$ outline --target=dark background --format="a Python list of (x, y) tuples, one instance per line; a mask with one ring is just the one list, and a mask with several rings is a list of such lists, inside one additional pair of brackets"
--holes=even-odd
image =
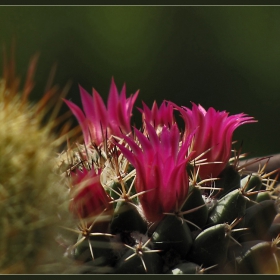
[[(201, 104), (206, 109), (211, 106), (218, 110), (225, 110), (233, 114), (244, 112), (256, 118), (258, 123), (245, 125), (238, 128), (234, 135), (234, 140), (243, 141), (243, 152), (250, 152), (250, 156), (259, 156), (280, 152), (279, 146), (280, 72), (280, 7), (250, 6), (167, 6), (72, 6), (51, 6), (47, 7), (25, 6), (0, 6), (0, 43), (9, 48), (14, 37), (16, 42), (16, 53), (17, 71), (24, 79), (30, 56), (39, 51), (40, 57), (35, 78), (36, 85), (31, 98), (39, 99), (42, 95), (50, 70), (55, 62), (58, 66), (54, 81), (62, 87), (71, 79), (72, 85), (67, 97), (80, 105), (78, 83), (89, 91), (94, 87), (106, 101), (112, 76), (120, 90), (125, 81), (128, 95), (140, 88), (140, 93), (136, 105), (141, 106), (142, 99), (150, 107), (155, 99), (160, 104), (164, 98), (180, 105), (191, 107), (190, 101)], [(134, 118), (136, 125), (140, 126), (140, 114), (135, 107)]]

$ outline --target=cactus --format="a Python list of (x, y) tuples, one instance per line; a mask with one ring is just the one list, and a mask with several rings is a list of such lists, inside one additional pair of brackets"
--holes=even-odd
[[(143, 123), (141, 130), (135, 128), (128, 131), (127, 123), (131, 116), (131, 107), (135, 101), (135, 95), (126, 99), (124, 86), (119, 98), (114, 80), (112, 79), (107, 108), (95, 89), (92, 98), (84, 89), (80, 88), (84, 111), (70, 101), (65, 101), (78, 120), (82, 130), (84, 141), (69, 144), (67, 149), (61, 156), (59, 165), (65, 165), (64, 174), (69, 180), (69, 187), (72, 191), (72, 201), (77, 201), (77, 205), (83, 204), (89, 211), (82, 217), (76, 212), (70, 209), (71, 214), (84, 223), (84, 227), (77, 231), (77, 227), (64, 229), (77, 232), (77, 240), (68, 248), (69, 258), (79, 262), (81, 273), (135, 274), (205, 274), (280, 273), (280, 254), (279, 250), (280, 230), (278, 215), (279, 209), (277, 178), (271, 180), (270, 176), (278, 172), (278, 170), (265, 174), (265, 166), (256, 171), (247, 172), (250, 162), (243, 166), (238, 162), (246, 156), (232, 146), (232, 136), (235, 129), (242, 124), (256, 122), (253, 118), (243, 114), (229, 116), (227, 112), (219, 112), (212, 108), (207, 111), (200, 105), (192, 104), (192, 109), (181, 107), (171, 102), (165, 101), (159, 106), (155, 102), (151, 110), (144, 102), (141, 110)], [(93, 178), (99, 177), (98, 182), (84, 181), (82, 187), (74, 182), (79, 174), (83, 177), (91, 172)], [(180, 132), (173, 112), (178, 110), (185, 123), (185, 129)], [(101, 195), (98, 190), (101, 186), (103, 190)], [(111, 109), (111, 120), (107, 120)], [(100, 201), (104, 202), (101, 208)]]
[(18, 88), (17, 78), (8, 73), (12, 64), (8, 65), (4, 77), (0, 82), (0, 124), (1, 128), (0, 139), (0, 209), (1, 213), (0, 264), (0, 274), (57, 273), (68, 272), (72, 261), (64, 256), (65, 247), (59, 246), (60, 226), (72, 224), (70, 217), (67, 213), (69, 200), (65, 181), (56, 170), (56, 154), (58, 147), (55, 143), (56, 138), (52, 131), (55, 122), (50, 120), (43, 125), (43, 119), (46, 115), (46, 108), (43, 108), (45, 96), (40, 102), (33, 104), (27, 98), (33, 86), (32, 78), (36, 60), (36, 55), (31, 62), (25, 87), (21, 92)]
[[(144, 274), (280, 274), (280, 256), (279, 189), (276, 178), (271, 179), (279, 170), (265, 172), (266, 165), (248, 173), (248, 167), (259, 160), (241, 164), (239, 160), (246, 156), (232, 146), (233, 131), (241, 125), (257, 121), (243, 113), (229, 116), (225, 111), (220, 112), (210, 107), (207, 111), (200, 105), (192, 104), (192, 108), (182, 107), (165, 100), (159, 107), (155, 101), (151, 109), (143, 102), (143, 109), (139, 108), (143, 120), (141, 129), (131, 127), (132, 110), (139, 91), (127, 98), (125, 85), (119, 94), (113, 78), (111, 84), (107, 106), (103, 102), (98, 92), (94, 89), (92, 97), (80, 86), (83, 111), (73, 102), (63, 99), (77, 119), (82, 133), (81, 138), (72, 140), (70, 131), (64, 139), (51, 132), (58, 121), (52, 120), (46, 121), (46, 102), (52, 93), (46, 94), (38, 104), (31, 104), (27, 98), (33, 85), (32, 79), (34, 60), (22, 93), (18, 89), (18, 82), (13, 76), (5, 75), (0, 84), (0, 121), (1, 125), (0, 144), (0, 186), (1, 212), (0, 273), (25, 273)], [(184, 129), (179, 129), (174, 111), (178, 111), (185, 125)], [(65, 140), (65, 150), (60, 151), (60, 145)]]

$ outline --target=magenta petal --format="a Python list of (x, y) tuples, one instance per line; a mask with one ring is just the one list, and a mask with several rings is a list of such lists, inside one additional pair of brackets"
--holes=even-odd
[(147, 137), (142, 134), (138, 129), (134, 129), (135, 134), (139, 141), (143, 150), (143, 151), (148, 150), (151, 148), (151, 144), (149, 140), (148, 141)]
[(77, 119), (82, 129), (84, 137), (84, 140), (86, 144), (90, 142), (89, 128), (88, 126), (87, 119), (86, 119), (84, 114), (80, 108), (77, 105), (70, 101), (63, 99), (64, 101), (68, 106), (74, 115)]
[(83, 109), (87, 118), (92, 121), (92, 119), (93, 121), (95, 116), (93, 110), (92, 111), (93, 105), (93, 99), (89, 93), (83, 88), (80, 86), (79, 85), (81, 99), (82, 103)]
[(160, 142), (159, 139), (159, 138), (156, 132), (154, 127), (149, 123), (145, 121), (145, 123), (149, 137), (150, 141), (153, 146), (158, 147)]
[(116, 85), (113, 78), (112, 79), (109, 93), (107, 105), (108, 111), (109, 119), (114, 120), (118, 118), (117, 109), (117, 107), (116, 107), (119, 101), (118, 93)]
[(98, 117), (98, 121), (107, 126), (108, 120), (107, 112), (106, 107), (101, 96), (100, 95), (94, 88), (93, 91), (93, 96), (94, 104), (95, 116)]
[(123, 146), (117, 143), (116, 144), (119, 148), (120, 150), (128, 161), (134, 166), (135, 166), (135, 158), (133, 153)]
[(186, 139), (189, 135), (195, 131), (193, 150), (194, 151), (192, 158), (198, 157), (208, 150), (208, 152), (201, 157), (208, 162), (222, 162), (222, 164), (208, 164), (200, 167), (200, 178), (208, 178), (212, 176), (217, 177), (228, 162), (231, 155), (232, 136), (235, 129), (239, 126), (246, 123), (255, 122), (252, 117), (247, 117), (244, 113), (230, 116), (229, 113), (225, 111), (217, 111), (211, 107), (206, 111), (202, 106), (192, 103), (192, 108), (191, 110), (185, 107), (178, 107), (175, 103), (174, 107), (180, 112), (185, 124), (185, 131), (184, 138)]
[[(180, 203), (185, 200), (189, 186), (188, 176), (185, 168), (188, 161), (185, 154), (180, 154), (180, 133), (176, 123), (169, 127), (163, 126), (161, 134), (157, 134), (153, 125), (145, 121), (147, 131), (147, 135), (142, 133), (136, 129), (134, 130), (137, 141), (129, 137), (123, 137), (132, 150), (126, 147), (118, 144), (117, 145), (124, 155), (134, 166), (136, 170), (136, 176), (135, 187), (137, 192), (150, 191), (143, 194), (139, 198), (144, 214), (149, 221), (154, 222), (158, 221), (163, 218), (163, 213), (175, 211), (177, 204), (180, 208)], [(184, 150), (190, 142), (189, 141), (183, 143)]]
[(130, 112), (131, 112), (134, 105), (138, 96), (140, 91), (138, 89), (136, 92), (129, 97), (127, 99), (127, 104)]

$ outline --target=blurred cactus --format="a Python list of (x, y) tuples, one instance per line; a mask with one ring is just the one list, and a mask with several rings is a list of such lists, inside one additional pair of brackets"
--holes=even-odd
[(51, 88), (38, 103), (32, 104), (27, 98), (33, 87), (33, 78), (37, 57), (34, 56), (29, 66), (25, 85), (23, 91), (19, 90), (19, 79), (15, 76), (13, 59), (5, 64), (3, 77), (0, 81), (0, 124), (1, 128), (0, 139), (0, 209), (1, 213), (0, 256), (0, 274), (31, 273), (62, 273), (69, 270), (70, 260), (63, 256), (65, 248), (59, 246), (58, 240), (62, 225), (67, 225), (71, 222), (69, 216), (65, 215), (68, 208), (68, 194), (64, 179), (56, 172), (56, 154), (58, 147), (54, 140), (58, 140), (53, 132), (56, 122), (55, 118), (46, 122), (47, 108), (45, 103), (52, 93), (58, 93), (57, 89)]

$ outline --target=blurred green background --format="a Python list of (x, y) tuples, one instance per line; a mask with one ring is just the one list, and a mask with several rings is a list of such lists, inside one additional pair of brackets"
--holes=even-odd
[[(30, 57), (39, 50), (40, 57), (35, 78), (36, 84), (32, 98), (41, 98), (51, 67), (56, 62), (58, 66), (54, 82), (63, 87), (69, 79), (73, 82), (67, 97), (80, 105), (78, 83), (90, 92), (93, 86), (106, 100), (112, 76), (119, 89), (126, 82), (128, 95), (140, 88), (140, 93), (136, 105), (140, 107), (142, 100), (150, 106), (155, 99), (160, 103), (164, 99), (171, 100), (179, 105), (190, 106), (190, 101), (201, 104), (206, 109), (211, 106), (218, 110), (225, 110), (233, 114), (243, 112), (255, 117), (259, 123), (245, 125), (237, 129), (234, 135), (235, 140), (243, 141), (243, 152), (250, 152), (250, 156), (259, 156), (280, 152), (280, 145), (278, 140), (280, 99), (280, 7), (213, 6), (205, 7), (191, 6), (185, 7), (119, 6), (52, 6), (48, 7), (32, 6), (0, 6), (0, 40), (8, 49), (14, 37), (16, 41), (16, 59), (18, 73), (24, 78)], [(140, 114), (135, 108), (134, 119), (136, 126), (140, 126)]]

